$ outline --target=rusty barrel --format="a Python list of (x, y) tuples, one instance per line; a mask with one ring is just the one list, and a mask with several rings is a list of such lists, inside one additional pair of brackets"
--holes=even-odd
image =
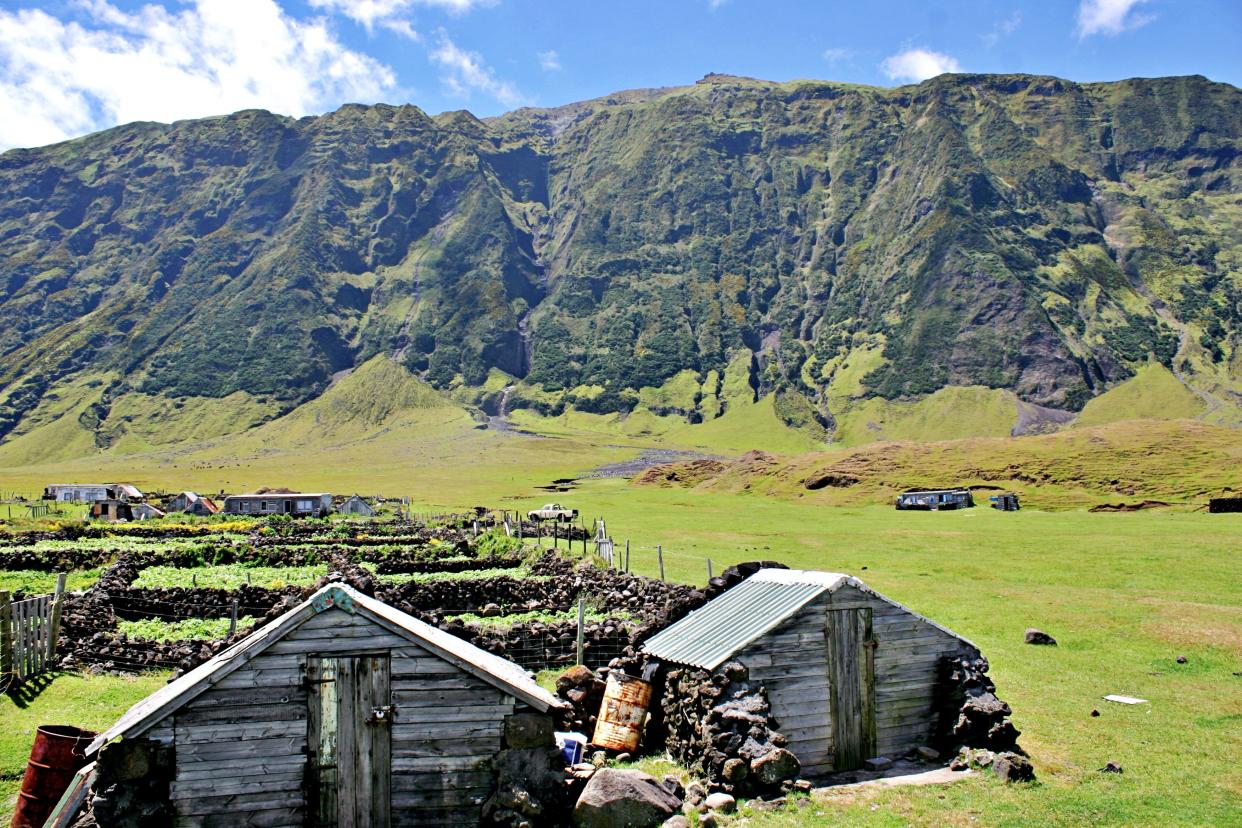
[(72, 780), (77, 770), (86, 764), (85, 749), (97, 734), (70, 726), (45, 725), (38, 727), (10, 828), (41, 828)]
[(593, 745), (620, 752), (633, 752), (638, 747), (647, 710), (650, 702), (652, 689), (649, 682), (613, 670), (609, 675), (600, 712), (592, 741)]

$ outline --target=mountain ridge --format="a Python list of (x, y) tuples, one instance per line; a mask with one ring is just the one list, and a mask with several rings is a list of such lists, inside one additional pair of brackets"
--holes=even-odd
[(1203, 401), (1205, 419), (1242, 423), (1242, 281), (1238, 166), (1242, 97), (1236, 88), (1195, 76), (1084, 84), (1032, 75), (952, 75), (893, 89), (804, 80), (780, 83), (711, 74), (692, 86), (622, 92), (559, 107), (519, 110), (482, 120), (462, 111), (430, 116), (412, 105), (347, 105), (330, 114), (294, 119), (257, 110), (170, 125), (130, 124), (50, 147), (0, 153), (0, 442), (21, 435), (49, 416), (60, 390), (91, 373), (111, 376), (79, 423), (104, 450), (127, 425), (110, 417), (119, 399), (222, 400), (241, 393), (254, 416), (271, 419), (321, 395), (334, 376), (386, 352), (457, 401), (495, 411), (501, 387), (513, 386), (507, 404), (550, 417), (566, 410), (624, 415), (640, 407), (695, 422), (720, 416), (740, 390), (777, 397), (782, 421), (824, 433), (959, 386), (1010, 390), (1021, 403), (1072, 413), (1157, 364)]

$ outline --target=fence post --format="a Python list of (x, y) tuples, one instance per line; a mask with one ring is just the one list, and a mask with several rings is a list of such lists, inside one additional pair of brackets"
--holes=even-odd
[(713, 575), (712, 566), (712, 562), (710, 558), (707, 558), (707, 572), (708, 582), (712, 579)]
[(62, 610), (67, 577), (66, 573), (57, 573), (57, 577), (51, 612), (49, 638), (47, 644), (47, 660), (49, 664), (55, 659), (61, 623)]
[(626, 542), (623, 571), (628, 574), (630, 566), (630, 541), (628, 538)]
[(657, 547), (659, 566), (660, 578), (661, 582), (665, 580), (665, 571), (662, 550), (662, 545), (658, 545)]
[(578, 604), (578, 611), (577, 628), (576, 645), (577, 665), (583, 665), (584, 661), (584, 635), (585, 613), (585, 597), (579, 595)]
[(236, 632), (238, 616), (238, 602), (235, 598), (231, 604), (230, 625), (228, 635), (233, 636)]

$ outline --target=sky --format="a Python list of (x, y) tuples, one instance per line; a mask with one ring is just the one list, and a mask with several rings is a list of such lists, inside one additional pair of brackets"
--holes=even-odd
[(808, 78), (887, 86), (917, 82), (944, 72), (1017, 72), (1050, 74), (1082, 82), (1191, 73), (1242, 86), (1242, 0), (648, 0), (47, 0), (0, 0), (0, 150), (49, 144), (134, 120), (171, 121), (259, 108), (294, 116), (324, 113), (350, 102), (412, 103), (430, 113), (466, 108), (482, 118), (523, 106), (554, 106), (631, 88), (686, 85), (713, 71), (779, 81)]

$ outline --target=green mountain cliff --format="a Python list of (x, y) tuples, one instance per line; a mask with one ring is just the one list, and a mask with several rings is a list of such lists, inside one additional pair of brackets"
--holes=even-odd
[(772, 395), (777, 416), (792, 426), (848, 442), (927, 431), (928, 418), (951, 423), (948, 436), (1034, 431), (1060, 426), (1087, 407), (1092, 422), (1171, 412), (1236, 426), (1242, 418), (1242, 92), (1197, 76), (1080, 85), (1051, 77), (952, 75), (897, 89), (710, 76), (690, 87), (632, 92), (554, 109), (524, 109), (484, 122), (462, 111), (430, 117), (413, 106), (348, 106), (322, 117), (293, 119), (256, 111), (168, 125), (134, 123), (59, 145), (0, 154), (0, 443), (53, 427), (72, 430), (74, 451), (145, 446), (247, 429), (313, 400), (346, 373), (384, 354), (459, 402), (547, 416), (569, 411), (622, 416), (637, 409), (695, 423)]

